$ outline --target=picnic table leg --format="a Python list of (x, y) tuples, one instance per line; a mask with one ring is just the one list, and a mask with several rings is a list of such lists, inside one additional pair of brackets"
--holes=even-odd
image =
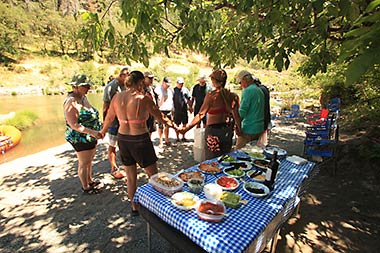
[(281, 226), (277, 229), (277, 230), (274, 236), (271, 241), (269, 252), (271, 253), (275, 253), (276, 251), (277, 244), (279, 235), (280, 234)]
[(148, 243), (147, 241), (148, 245), (148, 252), (151, 252), (151, 230), (149, 222), (147, 222), (147, 237)]

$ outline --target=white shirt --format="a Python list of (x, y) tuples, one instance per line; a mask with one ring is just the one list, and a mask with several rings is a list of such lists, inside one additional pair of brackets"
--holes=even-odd
[(159, 110), (162, 111), (171, 111), (174, 109), (173, 100), (173, 90), (169, 87), (168, 89), (164, 89), (162, 85), (158, 85), (154, 90), (158, 96), (158, 102)]

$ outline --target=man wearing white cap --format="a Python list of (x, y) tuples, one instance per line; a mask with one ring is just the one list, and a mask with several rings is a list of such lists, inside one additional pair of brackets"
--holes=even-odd
[[(190, 94), (189, 90), (185, 87), (183, 87), (184, 85), (184, 80), (182, 77), (178, 77), (177, 80), (177, 84), (175, 88), (174, 89), (173, 101), (174, 107), (174, 122), (178, 127), (182, 124), (184, 128), (187, 125), (188, 121), (188, 115), (187, 113), (189, 100), (190, 98)], [(179, 132), (176, 132), (177, 138), (177, 142), (179, 142), (180, 141), (179, 136)], [(185, 134), (183, 134), (182, 141), (186, 141)]]
[(239, 114), (241, 118), (241, 122), (242, 134), (238, 137), (235, 149), (239, 149), (243, 147), (248, 143), (254, 140), (258, 140), (260, 136), (264, 130), (264, 94), (262, 90), (254, 83), (254, 79), (251, 73), (245, 70), (241, 70), (237, 76), (237, 81), (241, 86), (243, 90), (239, 110)]
[[(161, 85), (158, 85), (154, 90), (158, 97), (157, 101), (160, 111), (170, 119), (172, 119), (172, 113), (174, 109), (173, 104), (173, 91), (170, 87), (171, 79), (170, 81), (169, 77), (164, 77)], [(160, 140), (160, 146), (166, 145), (171, 147), (171, 143), (169, 139), (169, 127), (161, 123), (158, 123), (158, 133)], [(164, 132), (165, 137), (165, 141), (163, 144), (163, 140), (162, 136)]]
[[(203, 103), (205, 98), (206, 94), (212, 90), (212, 89), (206, 82), (206, 76), (201, 74), (197, 80), (198, 82), (192, 89), (192, 96), (190, 100), (190, 104), (191, 108), (192, 106), (195, 101), (193, 113), (194, 111), (194, 116), (198, 114)], [(197, 125), (196, 127), (198, 128), (201, 126), (201, 122), (203, 122), (203, 127), (205, 127), (207, 121), (207, 117), (204, 117)]]

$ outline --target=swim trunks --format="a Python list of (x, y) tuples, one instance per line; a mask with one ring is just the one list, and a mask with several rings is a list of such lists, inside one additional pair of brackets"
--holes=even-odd
[(143, 134), (139, 135), (126, 135), (118, 133), (118, 143), (121, 160), (122, 164), (128, 166), (138, 163), (140, 167), (145, 168), (155, 163), (158, 159), (155, 152), (152, 142), (148, 133)]

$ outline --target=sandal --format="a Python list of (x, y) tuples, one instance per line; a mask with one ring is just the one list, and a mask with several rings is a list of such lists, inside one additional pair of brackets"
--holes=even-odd
[(93, 188), (101, 184), (101, 182), (97, 180), (94, 181), (90, 183), (89, 182), (89, 186)]
[(136, 210), (131, 209), (131, 216), (134, 217), (139, 216), (139, 212), (140, 211)]
[(99, 189), (97, 189), (92, 186), (89, 187), (91, 188), (85, 189), (82, 187), (82, 192), (87, 195), (91, 195), (98, 194), (102, 191)]

